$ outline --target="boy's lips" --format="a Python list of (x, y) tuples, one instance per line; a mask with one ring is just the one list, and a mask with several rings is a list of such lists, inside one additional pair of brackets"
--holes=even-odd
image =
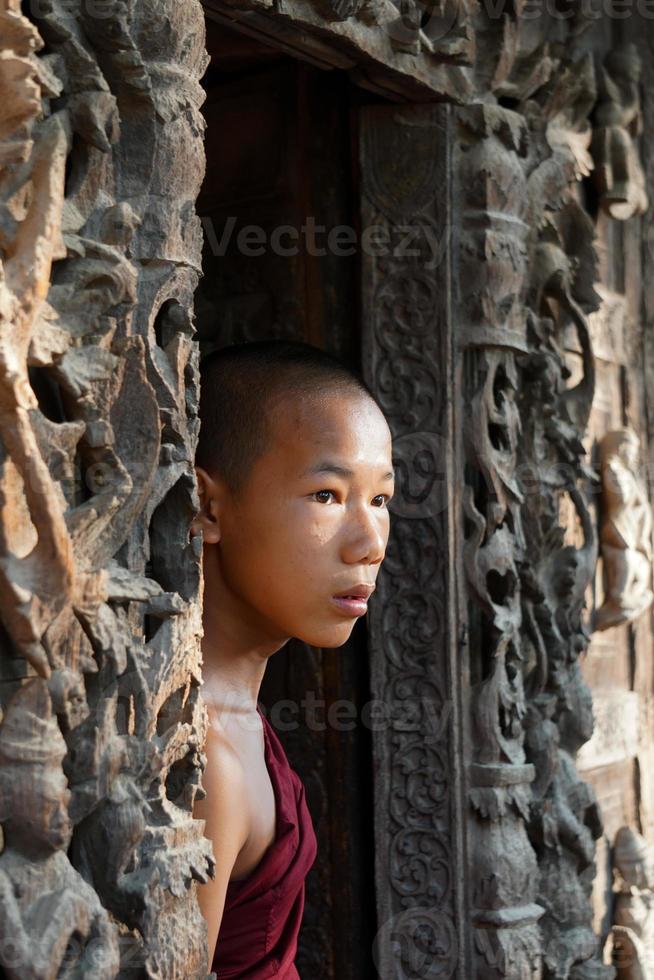
[(374, 590), (374, 586), (361, 583), (332, 596), (332, 601), (341, 611), (351, 616), (359, 616), (364, 615), (367, 611), (367, 600)]
[(359, 616), (364, 615), (367, 611), (367, 600), (362, 598), (332, 597), (332, 602), (343, 612), (351, 616)]
[(364, 583), (359, 583), (359, 584), (351, 586), (335, 594), (333, 598), (354, 598), (366, 601), (375, 589), (375, 586)]

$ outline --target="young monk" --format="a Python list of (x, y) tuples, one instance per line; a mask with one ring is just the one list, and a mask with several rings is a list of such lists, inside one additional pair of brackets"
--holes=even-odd
[(205, 799), (197, 805), (196, 815), (206, 821), (206, 834), (214, 845), (216, 877), (198, 890), (200, 905), (208, 926), (209, 960), (218, 978), (299, 980), (294, 962), (304, 903), (304, 879), (316, 856), (316, 840), (299, 775), (292, 770), (276, 733), (257, 705), (267, 660), (293, 636), (319, 648), (339, 647), (347, 640), (358, 617), (365, 615), (390, 535), (388, 503), (393, 491), (391, 434), (383, 414), (363, 382), (333, 357), (304, 343), (278, 340), (247, 343), (224, 348), (207, 358), (201, 368), (201, 431), (196, 463), (201, 507), (191, 533), (203, 533), (204, 610), (203, 675), (210, 725), (206, 744)]

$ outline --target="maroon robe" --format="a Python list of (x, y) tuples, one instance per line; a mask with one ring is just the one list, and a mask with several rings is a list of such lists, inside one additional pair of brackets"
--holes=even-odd
[(276, 837), (257, 866), (245, 879), (230, 881), (227, 888), (224, 911), (212, 966), (219, 980), (300, 980), (294, 962), (304, 906), (305, 878), (316, 857), (317, 842), (310, 814), (306, 803), (304, 787), (297, 773), (291, 768), (279, 738), (270, 723), (257, 708), (262, 718), (265, 744), (265, 759), (276, 801)]

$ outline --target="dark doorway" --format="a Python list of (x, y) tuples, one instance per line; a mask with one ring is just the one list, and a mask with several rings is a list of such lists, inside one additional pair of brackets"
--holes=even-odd
[[(208, 20), (207, 31), (211, 64), (203, 81), (207, 91), (206, 176), (198, 207), (204, 230), (203, 278), (196, 301), (198, 329), (203, 352), (237, 341), (279, 337), (299, 338), (331, 351), (358, 369), (361, 347), (359, 302), (358, 207), (354, 122), (361, 94), (343, 72), (320, 70), (255, 39)], [(352, 703), (360, 720), (362, 706), (370, 697), (366, 621), (359, 621), (349, 642), (339, 649), (322, 651), (293, 640), (270, 660), (260, 699), (305, 784), (319, 844), (319, 855), (307, 881), (306, 906), (297, 964), (302, 980), (363, 980), (375, 976), (371, 952), (375, 929), (371, 732), (357, 720), (349, 726), (329, 724), (340, 698)]]

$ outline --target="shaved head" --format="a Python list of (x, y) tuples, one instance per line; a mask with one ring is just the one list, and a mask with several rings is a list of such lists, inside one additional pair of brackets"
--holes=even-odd
[(235, 496), (241, 491), (255, 462), (268, 448), (272, 439), (274, 417), (289, 401), (332, 394), (365, 396), (376, 403), (374, 397), (361, 378), (331, 354), (303, 342), (286, 340), (266, 340), (226, 346), (208, 355), (201, 361), (200, 434), (195, 463), (213, 476), (220, 477)]

